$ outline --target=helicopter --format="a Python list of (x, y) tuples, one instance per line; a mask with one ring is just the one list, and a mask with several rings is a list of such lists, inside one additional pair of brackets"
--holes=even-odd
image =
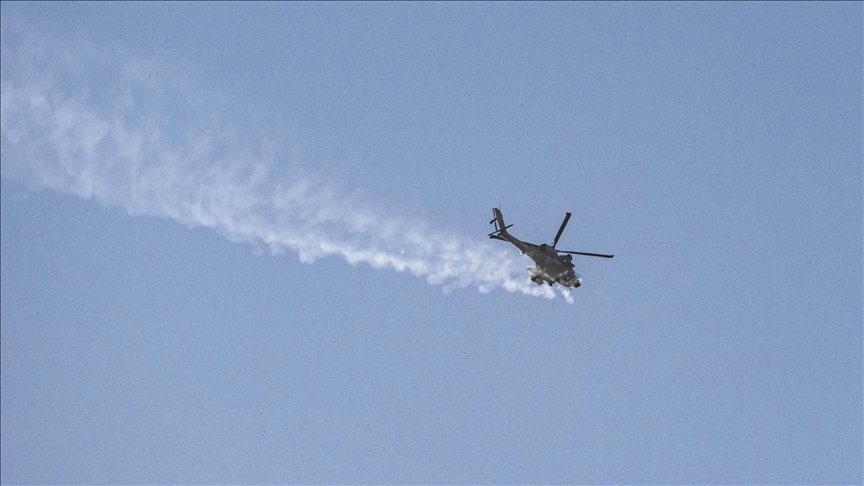
[(613, 258), (613, 255), (582, 252), (557, 250), (556, 246), (572, 214), (567, 212), (563, 221), (551, 245), (544, 244), (538, 245), (524, 242), (510, 235), (506, 230), (514, 225), (505, 225), (502, 214), (499, 208), (493, 208), (493, 218), (489, 223), (495, 225), (495, 231), (489, 234), (489, 238), (510, 242), (535, 262), (535, 266), (527, 269), (531, 274), (531, 281), (539, 285), (546, 283), (551, 286), (556, 283), (569, 288), (576, 288), (580, 286), (581, 278), (575, 273), (571, 255), (580, 255), (607, 258)]

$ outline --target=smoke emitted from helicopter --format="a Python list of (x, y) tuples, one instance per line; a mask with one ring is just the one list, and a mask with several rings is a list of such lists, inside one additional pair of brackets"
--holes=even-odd
[[(171, 68), (157, 62), (118, 60), (115, 54), (79, 42), (50, 44), (26, 28), (3, 24), (0, 126), (3, 147), (2, 176), (18, 179), (35, 188), (48, 188), (126, 210), (129, 214), (168, 218), (190, 227), (202, 226), (214, 229), (232, 241), (267, 245), (274, 255), (294, 251), (305, 264), (330, 255), (340, 256), (353, 265), (363, 262), (373, 267), (407, 271), (447, 290), (472, 286), (485, 293), (495, 288), (549, 298), (556, 294), (550, 287), (532, 285), (525, 275), (525, 260), (483, 241), (434, 230), (425, 223), (387, 215), (348, 191), (340, 190), (281, 155), (279, 143), (262, 143), (223, 122)], [(572, 298), (565, 289), (563, 296), (572, 304)]]

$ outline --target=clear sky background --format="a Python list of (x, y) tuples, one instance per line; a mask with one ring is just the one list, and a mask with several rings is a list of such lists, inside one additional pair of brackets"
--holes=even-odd
[[(2, 483), (712, 483), (861, 484), (862, 479), (862, 222), (862, 3), (470, 3), (128, 4), (2, 3), (2, 426)], [(486, 239), (492, 207), (500, 205), (515, 237), (550, 243), (566, 211), (574, 213), (559, 248), (616, 254), (613, 260), (573, 257), (584, 284), (568, 294), (529, 282), (530, 261), (509, 244)]]

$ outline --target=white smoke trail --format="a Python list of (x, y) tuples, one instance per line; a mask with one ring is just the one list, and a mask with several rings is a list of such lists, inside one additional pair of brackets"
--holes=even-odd
[[(302, 262), (310, 263), (323, 256), (340, 255), (353, 265), (362, 262), (375, 267), (406, 271), (447, 289), (474, 286), (485, 293), (496, 287), (551, 299), (555, 294), (550, 288), (529, 283), (524, 259), (484, 241), (462, 238), (429, 228), (425, 224), (381, 215), (357, 198), (336, 190), (295, 166), (279, 161), (274, 143), (259, 149), (254, 141), (219, 120), (169, 68), (152, 61), (116, 61), (116, 56), (84, 43), (49, 43), (20, 25), (10, 27), (4, 20), (2, 39), (2, 74), (0, 94), (0, 118), (2, 175), (125, 209), (131, 215), (166, 217), (191, 227), (202, 226), (214, 229), (233, 241), (266, 243), (274, 254), (295, 250)], [(569, 292), (564, 291), (565, 300), (573, 302)]]

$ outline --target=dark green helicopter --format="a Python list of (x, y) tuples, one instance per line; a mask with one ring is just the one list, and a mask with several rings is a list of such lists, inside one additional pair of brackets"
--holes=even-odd
[(510, 242), (524, 254), (530, 257), (537, 264), (528, 270), (531, 274), (531, 280), (540, 286), (545, 282), (551, 286), (555, 283), (571, 288), (580, 287), (581, 278), (575, 273), (571, 255), (581, 255), (608, 258), (612, 258), (614, 255), (558, 250), (555, 247), (571, 216), (571, 213), (567, 213), (551, 245), (544, 244), (538, 245), (524, 242), (512, 236), (506, 230), (512, 225), (505, 225), (501, 211), (497, 208), (493, 208), (493, 218), (490, 224), (495, 224), (495, 232), (488, 234), (490, 238)]

